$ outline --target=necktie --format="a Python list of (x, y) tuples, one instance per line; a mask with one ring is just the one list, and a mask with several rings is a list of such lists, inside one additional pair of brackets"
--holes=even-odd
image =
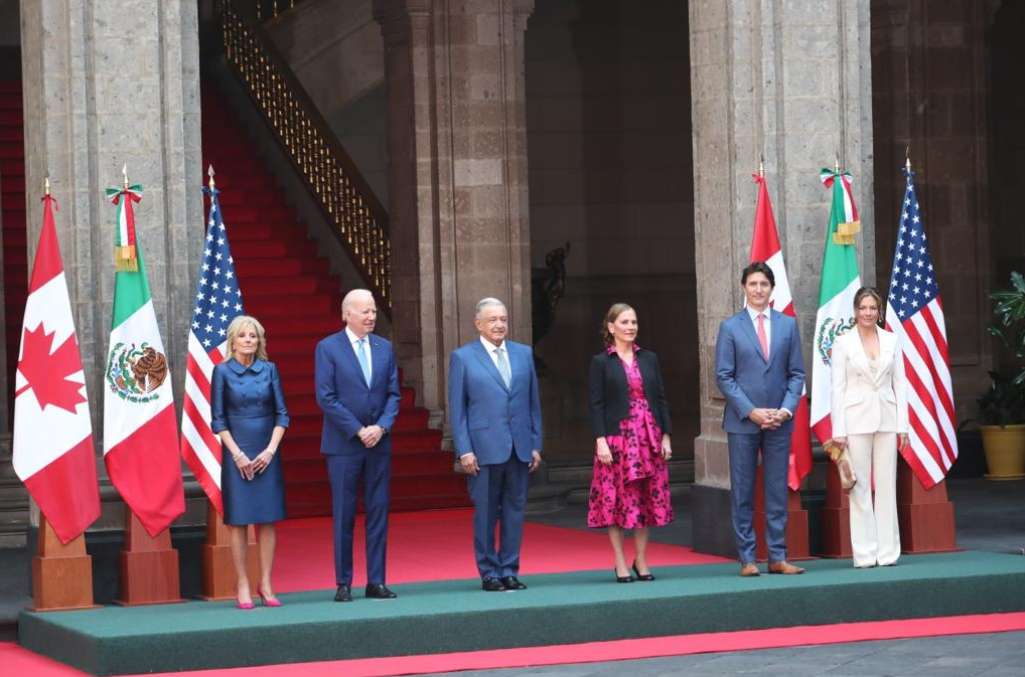
[(496, 348), (497, 366), (500, 373), (507, 388), (509, 388), (511, 384), (511, 369), (503, 347)]
[(757, 317), (757, 334), (763, 355), (767, 361), (769, 358), (769, 346), (767, 334), (764, 323), (765, 318), (763, 314), (759, 314)]
[(371, 373), (370, 366), (365, 346), (366, 340), (365, 337), (357, 340), (357, 357), (367, 385), (369, 386), (371, 382)]

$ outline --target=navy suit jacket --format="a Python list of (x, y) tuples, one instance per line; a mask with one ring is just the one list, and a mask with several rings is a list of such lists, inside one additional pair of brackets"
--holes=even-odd
[(805, 375), (798, 328), (795, 319), (774, 310), (770, 311), (770, 338), (769, 361), (764, 357), (747, 308), (721, 323), (716, 344), (716, 370), (718, 387), (727, 400), (723, 420), (723, 429), (729, 433), (757, 433), (761, 429), (748, 417), (754, 408), (785, 408), (794, 414), (802, 393)]
[(450, 360), (448, 383), (449, 414), (456, 457), (473, 451), (480, 466), (507, 462), (513, 452), (521, 461), (528, 462), (532, 459), (532, 450), (541, 450), (542, 435), (539, 391), (531, 347), (505, 340), (511, 372), (511, 386), (507, 388), (496, 366), (478, 338), (452, 352)]
[(344, 329), (325, 338), (318, 343), (315, 353), (315, 381), (317, 402), (324, 414), (321, 448), (322, 454), (333, 455), (362, 452), (366, 450), (356, 434), (362, 427), (377, 424), (387, 432), (372, 451), (391, 452), (390, 432), (399, 411), (401, 397), (397, 366), (390, 342), (374, 334), (368, 335), (371, 358), (371, 385), (367, 385), (354, 350)]

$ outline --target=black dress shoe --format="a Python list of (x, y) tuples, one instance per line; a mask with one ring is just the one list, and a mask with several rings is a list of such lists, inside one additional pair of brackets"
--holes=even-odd
[(632, 575), (622, 576), (618, 576), (618, 571), (614, 569), (615, 578), (617, 583), (630, 583), (635, 580)]
[(504, 591), (507, 589), (499, 578), (487, 577), (482, 580), (482, 589), (485, 591)]
[(507, 576), (500, 579), (503, 586), (508, 590), (522, 590), (528, 587), (515, 576)]
[(648, 574), (641, 574), (638, 569), (636, 562), (632, 563), (632, 569), (635, 575), (635, 578), (640, 581), (654, 581), (655, 579), (654, 575), (649, 572)]
[(367, 598), (380, 599), (393, 599), (397, 597), (396, 593), (387, 588), (384, 584), (368, 584), (365, 591), (365, 595)]
[(335, 594), (334, 601), (339, 602), (353, 602), (350, 586), (346, 585), (339, 585)]

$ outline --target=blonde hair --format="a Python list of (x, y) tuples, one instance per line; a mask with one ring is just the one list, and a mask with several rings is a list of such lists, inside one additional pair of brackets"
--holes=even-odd
[(262, 325), (255, 317), (247, 315), (239, 315), (234, 318), (229, 325), (227, 331), (227, 350), (229, 359), (234, 357), (234, 342), (237, 337), (245, 327), (250, 326), (255, 330), (258, 340), (257, 348), (255, 357), (258, 359), (267, 360), (268, 356), (266, 349), (266, 344), (265, 331)]
[(602, 338), (604, 345), (609, 346), (614, 344), (614, 338), (612, 334), (608, 329), (608, 325), (615, 322), (622, 313), (629, 310), (636, 312), (634, 308), (627, 303), (617, 302), (612, 305), (606, 313), (601, 328), (600, 334)]

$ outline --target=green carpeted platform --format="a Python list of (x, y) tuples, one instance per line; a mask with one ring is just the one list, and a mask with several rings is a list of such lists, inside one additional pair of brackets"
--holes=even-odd
[(530, 588), (520, 592), (484, 593), (476, 581), (452, 581), (392, 586), (401, 597), (393, 601), (371, 601), (358, 597), (351, 605), (332, 602), (333, 590), (282, 595), (285, 607), (242, 612), (229, 603), (194, 602), (172, 605), (42, 613), (23, 612), (18, 622), (21, 645), (93, 674), (103, 675), (504, 648), (718, 631), (1025, 610), (1025, 557), (992, 553), (964, 552), (904, 557), (898, 566), (855, 571), (848, 560), (809, 561), (804, 576), (767, 576), (741, 580), (734, 564), (656, 568), (657, 582), (616, 585), (611, 570), (524, 577)]

